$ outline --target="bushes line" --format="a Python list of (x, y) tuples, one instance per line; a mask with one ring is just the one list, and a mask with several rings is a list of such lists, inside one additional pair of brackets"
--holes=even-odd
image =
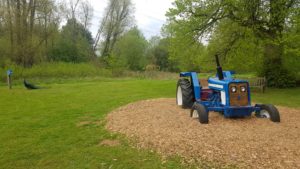
[[(10, 66), (0, 67), (0, 72), (1, 82), (4, 83), (6, 82), (6, 71), (9, 69), (13, 70), (13, 77), (14, 81), (19, 83), (24, 79), (33, 79), (37, 80), (40, 79), (44, 79), (41, 81), (57, 82), (64, 81), (64, 79), (83, 79), (87, 78), (92, 79), (96, 79), (97, 77), (106, 78), (115, 78), (113, 77), (122, 78), (126, 78), (149, 79), (153, 79), (174, 80), (178, 78), (178, 73), (163, 72), (154, 70), (150, 71), (142, 71), (138, 72), (123, 70), (119, 72), (115, 72), (115, 70), (110, 69), (106, 69), (91, 63), (75, 63), (55, 62), (50, 63), (44, 63), (36, 65), (30, 68), (24, 68), (20, 66), (12, 64)], [(234, 77), (239, 78), (246, 78), (256, 77), (256, 74), (238, 74)], [(201, 73), (198, 78), (206, 78), (214, 76), (214, 73)], [(299, 87), (300, 79), (300, 73), (298, 73), (297, 80)]]
[(12, 76), (15, 84), (20, 83), (24, 79), (36, 81), (49, 82), (49, 83), (54, 82), (62, 82), (67, 79), (91, 79), (91, 80), (99, 78), (125, 78), (148, 79), (176, 79), (178, 75), (175, 73), (155, 71), (144, 71), (136, 72), (125, 70), (116, 73), (113, 69), (106, 69), (91, 63), (75, 63), (55, 62), (50, 63), (44, 63), (36, 65), (30, 68), (24, 68), (20, 66), (14, 64), (10, 64), (10, 66), (0, 67), (0, 72), (1, 82), (3, 86), (6, 81), (6, 71), (10, 69), (14, 72)]

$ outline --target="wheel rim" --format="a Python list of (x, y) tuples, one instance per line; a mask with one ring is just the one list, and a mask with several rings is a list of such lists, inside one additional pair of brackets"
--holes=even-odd
[(266, 110), (261, 110), (260, 112), (260, 116), (263, 118), (270, 118), (270, 115), (268, 111)]
[(183, 104), (182, 94), (182, 90), (180, 86), (178, 86), (177, 93), (177, 105), (182, 106)]
[(192, 118), (198, 118), (199, 116), (197, 110), (193, 110), (192, 113)]

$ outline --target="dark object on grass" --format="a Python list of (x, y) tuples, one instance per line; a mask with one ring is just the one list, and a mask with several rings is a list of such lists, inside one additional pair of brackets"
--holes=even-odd
[(29, 83), (24, 79), (24, 86), (29, 90), (41, 89), (40, 88), (40, 87), (34, 85)]

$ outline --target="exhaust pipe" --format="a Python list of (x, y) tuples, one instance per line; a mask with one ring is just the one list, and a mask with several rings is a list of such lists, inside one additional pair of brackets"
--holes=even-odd
[(217, 66), (217, 73), (219, 80), (223, 80), (224, 79), (222, 67), (221, 68), (219, 60), (218, 55), (215, 55)]

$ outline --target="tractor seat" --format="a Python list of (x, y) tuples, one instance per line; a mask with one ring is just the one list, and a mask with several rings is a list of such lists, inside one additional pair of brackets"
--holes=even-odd
[(199, 79), (199, 83), (201, 87), (202, 85), (202, 89), (208, 89), (208, 80), (206, 79)]

